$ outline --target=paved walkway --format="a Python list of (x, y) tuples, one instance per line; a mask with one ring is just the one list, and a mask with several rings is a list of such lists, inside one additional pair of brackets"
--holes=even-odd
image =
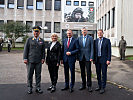
[[(86, 99), (93, 100), (132, 100), (133, 96), (133, 92), (132, 91), (128, 91), (125, 89), (120, 89), (116, 86), (112, 84), (108, 83), (107, 86), (105, 94), (102, 95), (97, 92), (93, 91), (92, 93), (89, 93), (86, 88), (86, 90), (80, 91), (78, 90), (81, 84), (81, 82), (80, 73), (77, 73), (76, 71), (76, 81), (74, 91), (73, 93), (69, 93), (69, 91), (63, 91), (63, 92), (60, 90), (63, 86), (64, 88), (64, 71), (63, 67), (60, 66), (59, 71), (59, 77), (57, 86), (57, 90), (56, 92), (51, 94), (49, 91), (47, 91), (48, 86), (50, 86), (50, 79), (47, 67), (48, 66), (44, 64), (42, 70), (42, 89), (44, 92), (43, 94), (39, 95), (34, 92), (33, 94), (29, 95), (26, 93), (27, 89), (26, 84), (26, 67), (24, 63), (23, 62), (22, 55), (23, 57), (22, 51), (12, 51), (9, 53), (5, 51), (1, 52), (0, 53), (0, 100), (82, 100), (80, 99), (88, 100)], [(132, 73), (129, 72), (131, 72), (132, 68), (131, 66), (127, 66), (126, 62), (120, 63), (120, 65), (118, 68), (119, 63), (118, 59), (114, 57), (111, 65), (108, 70), (109, 76), (108, 74), (109, 79), (114, 81), (117, 82), (117, 81), (124, 85), (126, 84), (130, 87), (127, 81), (126, 82), (122, 81), (122, 76), (125, 80), (126, 78), (126, 77), (119, 75), (117, 75), (117, 71), (118, 72), (124, 73), (126, 75), (130, 74), (132, 77)], [(95, 89), (97, 85), (97, 82), (94, 77), (93, 80), (93, 90)], [(95, 72), (95, 68), (94, 65), (92, 65), (93, 73)], [(76, 64), (76, 68), (79, 69), (79, 66), (77, 62)], [(131, 80), (128, 76), (127, 80), (129, 79), (130, 81), (128, 82), (132, 82), (133, 80)], [(112, 74), (113, 72), (114, 69), (116, 73), (116, 74)], [(116, 75), (116, 78), (113, 77), (115, 77)]]

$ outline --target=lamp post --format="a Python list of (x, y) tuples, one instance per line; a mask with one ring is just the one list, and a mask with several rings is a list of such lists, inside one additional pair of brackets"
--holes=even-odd
[(43, 35), (43, 40), (44, 38), (44, 30), (48, 29), (48, 27), (46, 26), (42, 27), (41, 28), (43, 32), (42, 31)]

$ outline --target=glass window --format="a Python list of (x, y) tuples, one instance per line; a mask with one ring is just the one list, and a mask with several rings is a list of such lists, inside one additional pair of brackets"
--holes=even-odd
[(74, 1), (74, 6), (79, 6), (79, 1)]
[(90, 6), (94, 6), (94, 2), (89, 2), (88, 6), (89, 5)]
[(60, 22), (55, 22), (54, 25), (54, 32), (56, 33), (60, 33)]
[(23, 9), (24, 7), (24, 0), (17, 0), (17, 8), (19, 9)]
[(4, 2), (4, 0), (0, 0), (0, 8), (4, 8), (5, 7)]
[(55, 0), (54, 9), (60, 11), (61, 9), (61, 0)]
[(27, 9), (33, 9), (33, 0), (27, 0)]
[(115, 8), (113, 8), (112, 11), (112, 23), (111, 27), (113, 28), (115, 25)]
[(66, 5), (71, 5), (71, 1), (66, 1)]
[(48, 29), (45, 30), (45, 33), (51, 33), (51, 22), (45, 22), (45, 26), (49, 27), (48, 28)]
[(43, 8), (43, 0), (36, 0), (36, 9), (38, 10), (42, 10)]
[(104, 20), (104, 30), (106, 30), (106, 17), (107, 17), (105, 13)]
[(32, 32), (32, 28), (33, 22), (31, 21), (26, 21), (26, 30), (30, 29), (31, 30), (26, 32)]
[(86, 1), (81, 1), (81, 6), (86, 6)]
[(108, 28), (106, 29), (110, 29), (110, 10), (108, 13)]
[(0, 20), (0, 31), (2, 31), (2, 28), (4, 24), (4, 20)]
[(52, 0), (45, 0), (45, 10), (51, 10), (52, 8)]
[(8, 0), (8, 8), (14, 8), (14, 0)]

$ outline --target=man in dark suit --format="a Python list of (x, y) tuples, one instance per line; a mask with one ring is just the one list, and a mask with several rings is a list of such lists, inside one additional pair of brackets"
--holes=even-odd
[(70, 67), (71, 76), (70, 91), (71, 92), (73, 92), (73, 89), (75, 81), (75, 67), (76, 57), (78, 50), (78, 44), (76, 39), (72, 37), (73, 33), (72, 34), (72, 30), (68, 29), (70, 30), (67, 30), (67, 37), (68, 38), (64, 39), (62, 46), (62, 55), (64, 66), (65, 80), (65, 86), (62, 90), (62, 91), (64, 90), (68, 90), (69, 88), (69, 69)]
[(27, 72), (28, 76), (27, 74), (28, 81), (27, 79), (28, 87), (28, 94), (31, 94), (32, 92), (32, 84), (34, 71), (35, 69), (36, 85), (36, 92), (39, 93), (43, 93), (43, 91), (41, 89), (41, 84), (40, 86), (41, 78), (41, 74), (42, 64), (44, 63), (45, 55), (45, 51), (44, 40), (39, 37), (40, 32), (41, 28), (39, 26), (35, 26), (34, 28), (33, 26), (33, 31), (34, 37), (31, 37), (27, 39), (24, 49), (24, 53), (23, 58), (24, 58), (24, 62), (27, 66)]
[[(107, 76), (107, 66), (110, 64), (111, 60), (111, 45), (110, 40), (104, 37), (103, 36), (103, 31), (104, 30), (100, 29), (98, 31), (98, 36), (99, 38), (94, 41), (94, 62), (96, 66), (96, 71), (97, 75), (98, 85), (99, 85), (97, 89), (96, 87), (96, 91), (99, 91), (100, 89), (100, 94), (104, 93), (105, 91)], [(102, 71), (102, 75), (101, 73)]]
[(79, 50), (78, 57), (80, 66), (81, 74), (82, 81), (82, 85), (79, 90), (82, 90), (86, 88), (86, 75), (85, 68), (86, 66), (87, 76), (87, 81), (88, 91), (91, 92), (92, 92), (92, 87), (91, 89), (92, 84), (91, 77), (91, 62), (93, 59), (93, 38), (91, 36), (87, 35), (87, 31), (85, 27), (82, 29), (82, 36), (78, 38)]

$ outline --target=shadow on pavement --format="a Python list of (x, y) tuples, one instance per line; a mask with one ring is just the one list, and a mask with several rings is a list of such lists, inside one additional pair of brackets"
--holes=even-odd
[[(94, 91), (91, 93), (90, 93), (86, 90), (88, 89), (81, 91), (78, 90), (81, 84), (82, 83), (76, 82), (75, 84), (74, 91), (73, 93), (69, 93), (69, 91), (61, 91), (60, 89), (64, 87), (64, 83), (60, 82), (57, 85), (57, 89), (55, 93), (50, 93), (47, 89), (50, 85), (50, 83), (42, 83), (42, 90), (45, 92), (42, 94), (38, 94), (33, 91), (33, 94), (27, 94), (27, 89), (26, 84), (0, 84), (0, 100), (132, 100), (133, 96), (133, 92), (126, 91), (125, 89), (120, 89), (115, 86), (111, 84), (107, 84), (106, 92), (103, 94), (99, 94), (99, 92)], [(96, 88), (97, 84), (96, 82), (93, 82), (93, 91)]]

